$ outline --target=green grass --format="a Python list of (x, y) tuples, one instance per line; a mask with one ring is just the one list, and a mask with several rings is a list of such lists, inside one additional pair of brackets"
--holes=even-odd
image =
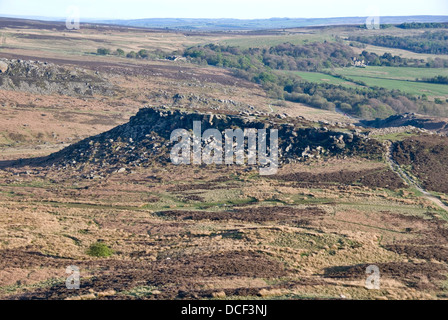
[(152, 292), (157, 290), (157, 287), (151, 286), (138, 286), (140, 287), (135, 287), (127, 291), (124, 291), (120, 293), (120, 295), (131, 296), (131, 297), (140, 298), (146, 297), (154, 294)]
[(419, 82), (415, 81), (418, 78), (431, 78), (437, 76), (437, 75), (448, 76), (448, 69), (415, 68), (395, 67), (378, 67), (356, 68), (339, 68), (334, 70), (335, 74), (341, 75), (356, 81), (362, 81), (371, 87), (376, 86), (385, 88), (390, 90), (395, 89), (411, 94), (420, 96), (425, 94), (429, 97), (444, 97), (448, 98), (448, 85)]
[[(331, 71), (338, 75), (343, 76), (354, 81), (361, 81), (370, 87), (382, 87), (391, 90), (400, 90), (407, 93), (418, 96), (426, 95), (429, 97), (443, 97), (448, 98), (448, 85), (419, 82), (416, 81), (417, 78), (432, 78), (439, 75), (448, 76), (448, 69), (420, 68), (390, 67), (378, 67), (356, 68), (338, 68)], [(319, 72), (285, 71), (286, 73), (296, 75), (306, 81), (317, 83), (324, 83), (349, 87), (358, 86), (355, 83)]]
[(341, 85), (349, 87), (352, 87), (357, 86), (355, 83), (346, 81), (346, 80), (322, 73), (316, 72), (292, 71), (287, 71), (287, 73), (298, 76), (304, 80), (309, 82), (320, 83), (324, 83), (336, 85)]
[(237, 46), (243, 48), (255, 48), (275, 46), (281, 44), (288, 42), (292, 44), (297, 45), (315, 42), (324, 42), (325, 40), (330, 41), (334, 40), (330, 35), (322, 34), (298, 34), (296, 35), (274, 36), (249, 36), (241, 37), (230, 39), (220, 41), (220, 44), (232, 46)]
[(97, 242), (97, 243), (92, 244), (87, 251), (87, 254), (94, 257), (108, 257), (112, 255), (114, 253), (112, 249), (111, 249), (105, 244), (101, 242)]

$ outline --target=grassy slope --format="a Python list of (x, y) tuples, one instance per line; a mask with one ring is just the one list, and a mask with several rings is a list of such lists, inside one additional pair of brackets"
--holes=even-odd
[(319, 42), (330, 41), (334, 38), (328, 34), (296, 34), (294, 35), (274, 36), (269, 35), (255, 36), (246, 36), (236, 37), (229, 39), (224, 40), (219, 43), (224, 44), (222, 45), (237, 46), (243, 48), (255, 48), (269, 46), (275, 46), (287, 42), (291, 43), (295, 45), (303, 44), (309, 42)]
[(341, 85), (345, 86), (350, 87), (356, 86), (356, 84), (344, 80), (330, 75), (324, 74), (326, 73), (312, 72), (296, 71), (290, 72), (288, 71), (287, 73), (295, 75), (297, 75), (304, 80), (311, 82), (324, 83), (326, 83), (336, 85)]
[(364, 82), (368, 85), (382, 87), (389, 89), (397, 89), (411, 94), (418, 95), (425, 94), (429, 96), (439, 96), (448, 97), (448, 87), (447, 85), (416, 82), (416, 78), (429, 78), (439, 75), (448, 76), (448, 70), (444, 69), (411, 68), (389, 67), (368, 67), (366, 68), (342, 68), (334, 70), (336, 73), (347, 77), (354, 80), (359, 80)]

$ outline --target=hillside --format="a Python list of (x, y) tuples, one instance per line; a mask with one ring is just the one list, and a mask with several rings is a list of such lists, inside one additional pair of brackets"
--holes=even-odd
[[(149, 21), (160, 23), (171, 22), (171, 29), (155, 29), (87, 22), (78, 30), (65, 30), (65, 22), (1, 18), (0, 43), (0, 300), (167, 300), (232, 300), (394, 300), (447, 299), (448, 264), (447, 119), (441, 116), (448, 113), (447, 56), (365, 44), (348, 40), (349, 36), (377, 35), (404, 38), (445, 29), (438, 23), (395, 25), (372, 31), (355, 24), (297, 28), (257, 29), (297, 23), (293, 20), (249, 21), (242, 31), (241, 21)], [(210, 131), (226, 147), (226, 130), (255, 129), (257, 139), (244, 139), (242, 155), (249, 155), (249, 144), (268, 156), (275, 155), (275, 140), (279, 148), (279, 166), (271, 175), (261, 171), (267, 167), (262, 157), (237, 163), (207, 163), (204, 151), (199, 162), (174, 164), (180, 142), (170, 138), (175, 130), (213, 156), (222, 156), (217, 149), (209, 150), (211, 138), (191, 139), (200, 124), (200, 135)], [(366, 287), (368, 266), (377, 266), (381, 276), (381, 288), (372, 290)], [(81, 273), (79, 289), (67, 289), (67, 266), (76, 266)], [(442, 21), (444, 17), (430, 17), (421, 20)], [(297, 22), (325, 24), (323, 20)], [(205, 23), (216, 30), (205, 30)], [(187, 29), (198, 22), (196, 30)]]
[(350, 130), (334, 127), (314, 127), (312, 123), (304, 120), (281, 117), (283, 119), (258, 117), (254, 114), (244, 113), (237, 115), (213, 114), (204, 114), (189, 112), (183, 112), (175, 109), (163, 108), (143, 108), (129, 122), (99, 135), (85, 139), (43, 159), (39, 163), (73, 169), (90, 177), (125, 169), (129, 171), (137, 167), (151, 167), (155, 162), (164, 164), (170, 163), (170, 151), (174, 144), (170, 142), (170, 135), (176, 129), (192, 130), (194, 121), (200, 122), (202, 130), (216, 129), (222, 133), (224, 145), (224, 131), (229, 128), (265, 129), (277, 129), (279, 140), (279, 164), (302, 162), (313, 158), (355, 156), (378, 160), (382, 158), (383, 146), (378, 142), (370, 139), (358, 129), (354, 128)]

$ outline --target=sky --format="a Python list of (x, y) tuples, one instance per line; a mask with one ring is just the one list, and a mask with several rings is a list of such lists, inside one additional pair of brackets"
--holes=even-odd
[(305, 18), (325, 18), (329, 17), (380, 16), (431, 15), (448, 15), (448, 0), (376, 0), (372, 1), (354, 0), (221, 0), (0, 0), (0, 16), (7, 15), (33, 16), (59, 18), (67, 17), (69, 7), (74, 6), (78, 8), (81, 19), (128, 19), (151, 18), (225, 18), (248, 19), (260, 19), (276, 17)]

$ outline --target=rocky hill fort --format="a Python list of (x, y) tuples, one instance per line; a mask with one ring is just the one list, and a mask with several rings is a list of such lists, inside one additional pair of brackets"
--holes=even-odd
[(260, 175), (272, 175), (277, 173), (278, 167), (278, 129), (269, 129), (269, 147), (267, 146), (268, 134), (266, 129), (245, 128), (229, 129), (224, 130), (224, 140), (222, 132), (217, 129), (207, 129), (202, 134), (201, 121), (194, 121), (192, 133), (185, 129), (177, 129), (172, 132), (170, 140), (175, 144), (171, 150), (170, 156), (172, 163), (176, 165), (185, 164), (208, 164), (245, 165), (247, 160), (247, 165), (260, 165)]

